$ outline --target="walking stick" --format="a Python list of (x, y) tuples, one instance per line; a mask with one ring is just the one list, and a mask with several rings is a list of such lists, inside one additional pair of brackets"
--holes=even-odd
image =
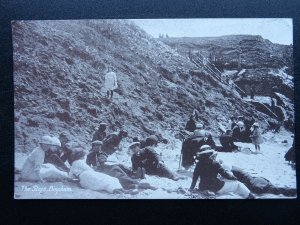
[[(187, 139), (186, 135), (188, 134), (181, 132), (183, 131), (179, 131), (179, 137), (182, 143)], [(182, 150), (181, 150), (179, 162), (179, 165), (178, 172), (181, 168), (182, 154)]]
[[(181, 149), (180, 156), (179, 163), (178, 172), (181, 168), (182, 154), (182, 151)], [(181, 138), (182, 136), (181, 142), (182, 140), (182, 144), (185, 140), (185, 136), (180, 132)]]
[(179, 165), (178, 172), (181, 168), (181, 162), (182, 158), (182, 154), (181, 152), (179, 161)]

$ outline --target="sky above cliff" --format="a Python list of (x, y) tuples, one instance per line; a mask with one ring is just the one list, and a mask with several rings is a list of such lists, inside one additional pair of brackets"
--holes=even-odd
[(248, 35), (260, 35), (264, 38), (269, 40), (274, 43), (289, 45), (293, 43), (293, 23), (292, 19), (280, 19), (276, 18), (272, 19), (260, 19), (255, 18), (251, 19), (140, 19), (134, 20), (135, 23), (155, 38), (159, 37), (159, 34), (167, 34), (171, 37), (214, 37), (226, 35), (235, 35), (239, 34)]

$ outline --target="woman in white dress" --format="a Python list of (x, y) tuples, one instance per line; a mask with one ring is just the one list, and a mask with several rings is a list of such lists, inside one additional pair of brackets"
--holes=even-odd
[(107, 93), (107, 98), (108, 98), (112, 99), (113, 95), (113, 91), (118, 88), (117, 80), (117, 76), (115, 72), (114, 73), (111, 67), (108, 67), (108, 71), (105, 75), (105, 79), (104, 86)]
[(25, 161), (21, 170), (21, 180), (26, 181), (42, 182), (49, 181), (56, 181), (61, 180), (68, 179), (68, 173), (58, 170), (54, 165), (50, 164), (43, 164), (45, 156), (45, 151), (56, 151), (61, 144), (58, 138), (46, 135), (42, 137), (40, 143), (39, 141), (40, 146), (36, 147), (30, 154)]

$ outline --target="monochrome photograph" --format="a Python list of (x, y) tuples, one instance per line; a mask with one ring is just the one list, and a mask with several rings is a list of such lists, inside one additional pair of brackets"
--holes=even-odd
[(295, 145), (294, 69), (293, 58), (293, 20), (289, 18), (240, 19), (109, 19), (77, 20), (12, 20), (14, 103), (14, 199), (247, 199), (297, 199)]

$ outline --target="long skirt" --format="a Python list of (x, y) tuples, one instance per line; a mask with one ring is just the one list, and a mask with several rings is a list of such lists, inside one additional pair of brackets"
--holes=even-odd
[(79, 177), (80, 183), (80, 185), (84, 188), (96, 191), (105, 191), (111, 193), (112, 193), (117, 189), (122, 189), (122, 187), (118, 179), (111, 176), (107, 175), (106, 174), (90, 170), (81, 173)]
[(248, 188), (242, 183), (238, 181), (226, 181), (224, 185), (217, 193), (218, 194), (226, 194), (233, 193), (238, 195), (244, 198), (247, 198), (249, 196), (250, 192)]
[[(40, 174), (40, 176), (43, 180), (52, 182), (65, 180), (69, 179), (68, 177), (68, 173), (60, 170), (55, 167), (54, 165), (50, 164), (42, 164), (39, 172)], [(31, 173), (23, 173), (21, 177), (22, 177), (22, 180), (27, 181), (31, 181), (35, 182), (39, 181), (39, 178), (38, 173), (33, 172)]]

